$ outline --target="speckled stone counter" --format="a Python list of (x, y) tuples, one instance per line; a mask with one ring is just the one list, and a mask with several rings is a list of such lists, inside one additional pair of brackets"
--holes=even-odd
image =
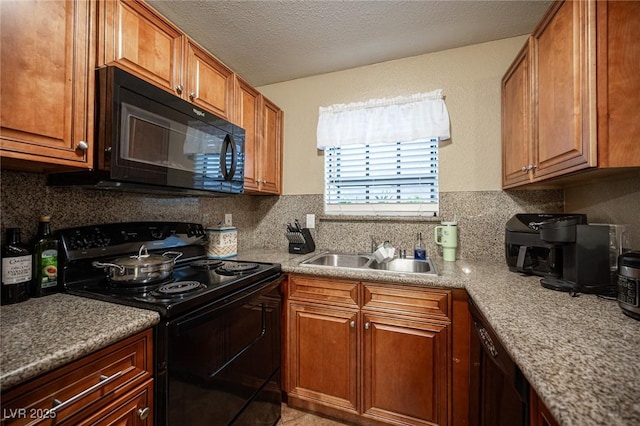
[(2, 306), (0, 312), (0, 389), (4, 390), (68, 363), (157, 324), (160, 316), (155, 312), (63, 294), (55, 294), (40, 298), (33, 298), (19, 304)]
[(283, 252), (245, 251), (238, 256), (245, 260), (280, 262), (284, 272), (399, 283), (410, 285), (452, 288), (465, 288), (480, 310), (485, 316), (531, 384), (560, 424), (564, 426), (640, 426), (640, 322), (625, 316), (616, 302), (591, 295), (572, 297), (568, 294), (545, 289), (539, 283), (539, 277), (523, 276), (509, 271), (504, 263), (482, 265), (461, 261), (455, 263), (435, 261), (440, 273), (438, 277), (391, 273), (379, 271), (356, 271), (347, 269), (300, 265), (301, 261), (319, 253), (304, 255), (293, 255)]

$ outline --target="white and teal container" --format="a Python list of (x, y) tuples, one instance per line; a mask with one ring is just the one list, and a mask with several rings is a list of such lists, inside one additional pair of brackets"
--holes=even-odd
[(234, 227), (214, 227), (206, 229), (208, 240), (208, 257), (214, 259), (223, 259), (233, 257), (237, 255), (237, 229)]

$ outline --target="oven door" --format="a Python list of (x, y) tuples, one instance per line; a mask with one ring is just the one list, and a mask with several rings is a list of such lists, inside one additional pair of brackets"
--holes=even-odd
[(201, 309), (168, 324), (167, 395), (166, 417), (169, 425), (199, 425), (256, 424), (274, 425), (280, 417), (281, 392), (280, 379), (280, 331), (281, 299), (279, 288), (281, 279), (258, 285), (228, 298), (209, 308)]
[(214, 115), (199, 109), (178, 97), (114, 67), (107, 67), (99, 71), (99, 81), (107, 86), (101, 88), (101, 95), (108, 100), (99, 104), (103, 109), (99, 127), (100, 143), (107, 152), (105, 156), (105, 168), (110, 169), (110, 178), (118, 181), (230, 193), (241, 193), (243, 189), (244, 159), (244, 130)]

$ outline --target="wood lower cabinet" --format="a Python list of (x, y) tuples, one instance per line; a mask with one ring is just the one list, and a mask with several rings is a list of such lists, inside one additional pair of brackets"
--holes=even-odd
[(385, 314), (363, 313), (364, 330), (363, 347), (363, 416), (399, 424), (444, 425), (448, 424), (448, 394), (450, 374), (448, 364), (450, 357), (450, 326), (446, 323), (409, 320), (405, 317)]
[(290, 406), (305, 408), (358, 424), (468, 425), (468, 399), (455, 397), (453, 393), (468, 394), (468, 366), (469, 319), (462, 290), (431, 289), (391, 284), (320, 278), (293, 274), (289, 276), (286, 329), (285, 389)]
[(559, 425), (549, 410), (540, 399), (539, 397), (533, 388), (530, 388), (530, 422), (531, 426), (559, 426)]
[(66, 424), (71, 425), (117, 424), (122, 425), (153, 425), (153, 358), (152, 329), (144, 331), (20, 385), (3, 393), (2, 425)]
[(511, 188), (532, 183), (545, 185), (553, 178), (555, 186), (580, 182), (596, 176), (614, 175), (640, 166), (640, 124), (637, 119), (640, 112), (640, 97), (628, 95), (640, 91), (640, 63), (637, 59), (640, 54), (640, 4), (636, 1), (612, 1), (560, 0), (553, 3), (503, 78), (502, 85), (502, 136), (503, 188)]
[(359, 313), (355, 310), (348, 310), (332, 307), (320, 307), (312, 304), (292, 303), (289, 307), (290, 328), (291, 332), (289, 365), (291, 381), (291, 393), (356, 413), (358, 409), (357, 392), (358, 371), (357, 366), (358, 333), (356, 327)]
[(88, 168), (92, 167), (93, 121), (94, 95), (94, 61), (95, 1), (0, 1), (0, 30), (2, 42), (0, 46), (0, 155), (3, 167), (31, 171), (41, 171), (66, 168)]

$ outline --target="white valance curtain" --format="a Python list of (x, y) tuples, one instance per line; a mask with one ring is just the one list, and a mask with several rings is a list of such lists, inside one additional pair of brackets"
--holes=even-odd
[(444, 100), (441, 88), (431, 92), (391, 98), (373, 99), (368, 101), (345, 104), (338, 104), (319, 108), (319, 118), (317, 130), (317, 149), (355, 144), (366, 144), (393, 143), (428, 138), (436, 138), (440, 140), (450, 139), (450, 128), (449, 115)]

